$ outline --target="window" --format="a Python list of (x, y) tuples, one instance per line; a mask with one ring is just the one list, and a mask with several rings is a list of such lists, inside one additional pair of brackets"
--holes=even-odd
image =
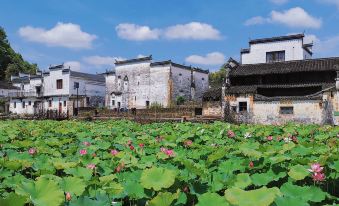
[(89, 105), (90, 103), (90, 97), (86, 97), (86, 105)]
[(135, 97), (135, 102), (136, 100), (136, 95)]
[(239, 102), (239, 112), (247, 112), (247, 102)]
[(63, 88), (63, 84), (62, 79), (58, 79), (57, 81), (56, 79), (57, 89), (62, 89)]
[(28, 105), (31, 106), (31, 101), (30, 102), (29, 100)]
[(179, 76), (182, 76), (181, 72), (180, 74), (179, 72)]
[(15, 101), (13, 107), (16, 108), (16, 103)]
[(280, 114), (293, 114), (293, 112), (294, 108), (292, 107), (280, 107)]
[(150, 104), (150, 101), (146, 101), (146, 108), (149, 108)]
[(52, 107), (52, 100), (49, 100), (48, 103), (49, 107)]
[(267, 52), (266, 55), (266, 62), (269, 63), (276, 62), (280, 62), (285, 61), (285, 51), (276, 51), (274, 52)]
[(22, 108), (25, 108), (25, 101), (23, 101), (22, 104)]
[(205, 79), (206, 78), (202, 78), (203, 82)]
[(112, 106), (115, 106), (115, 100), (112, 100)]
[(64, 108), (65, 107), (67, 106), (67, 102), (65, 100), (63, 103)]

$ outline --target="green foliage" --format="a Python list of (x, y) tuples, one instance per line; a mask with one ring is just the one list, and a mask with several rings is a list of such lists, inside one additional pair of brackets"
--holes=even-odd
[(20, 72), (30, 73), (34, 74), (35, 73), (37, 69), (37, 65), (35, 64), (31, 64), (24, 60), (20, 54), (15, 52), (11, 47), (4, 29), (0, 26), (0, 80), (9, 80), (11, 75), (15, 75), (19, 73)]
[(176, 100), (176, 104), (179, 105), (183, 105), (184, 104), (186, 100), (184, 96), (177, 96)]
[(226, 69), (223, 67), (221, 67), (218, 71), (212, 72), (209, 74), (209, 85), (213, 88), (221, 87), (224, 81), (225, 81), (226, 73)]
[[(9, 120), (0, 122), (0, 205), (81, 205), (119, 205), (242, 205), (276, 206), (293, 205), (336, 205), (339, 159), (337, 141), (338, 127), (288, 124), (280, 126), (268, 125), (231, 125), (227, 123), (217, 122), (211, 124), (195, 123), (158, 123), (141, 125), (130, 121), (95, 121), (91, 122), (73, 121), (40, 121)], [(320, 163), (326, 178), (321, 182), (313, 182), (312, 173), (308, 171), (313, 163)], [(297, 136), (298, 142), (285, 142), (283, 138), (291, 135)], [(227, 135), (230, 129), (236, 135), (231, 139)], [(65, 202), (66, 192), (71, 194), (71, 200)], [(29, 148), (35, 148), (37, 152), (33, 154), (28, 153)], [(267, 136), (274, 136), (272, 141), (267, 141)], [(79, 150), (86, 150), (87, 154), (81, 155)], [(118, 153), (111, 154), (111, 150), (117, 150)], [(193, 141), (188, 145), (187, 140)]]

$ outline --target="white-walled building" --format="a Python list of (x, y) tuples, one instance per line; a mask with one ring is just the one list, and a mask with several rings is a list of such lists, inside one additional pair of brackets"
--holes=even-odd
[(152, 62), (152, 56), (122, 61), (116, 61), (115, 71), (107, 72), (106, 75), (106, 105), (112, 109), (129, 109), (134, 108), (138, 109), (147, 108), (154, 104), (160, 105), (164, 107), (168, 107), (172, 104), (175, 104), (177, 97), (183, 97), (186, 101), (195, 100), (201, 100), (203, 92), (208, 89), (208, 76), (209, 72), (201, 69), (174, 63), (172, 61)]
[(292, 35), (276, 37), (269, 38), (257, 39), (249, 41), (249, 49), (241, 49), (241, 64), (250, 64), (267, 63), (297, 60), (312, 59), (312, 48), (313, 44), (304, 44), (304, 34), (295, 34), (297, 35)]
[(41, 72), (37, 75), (24, 75), (22, 74), (18, 77), (12, 77), (13, 86), (14, 85), (20, 88), (20, 91), (11, 93), (10, 110), (12, 113), (21, 114), (33, 114), (45, 112), (51, 110), (64, 114), (73, 115), (77, 107), (100, 107), (104, 106), (105, 90), (105, 77), (102, 75), (90, 74), (72, 71), (70, 68), (65, 68), (64, 65), (51, 66), (48, 71), (41, 73)]
[(0, 81), (0, 113), (8, 113), (9, 111), (9, 101), (10, 99), (9, 94), (20, 90), (19, 88), (12, 85), (12, 84), (5, 81)]

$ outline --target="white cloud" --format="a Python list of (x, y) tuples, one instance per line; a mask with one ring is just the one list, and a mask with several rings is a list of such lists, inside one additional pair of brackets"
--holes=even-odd
[(81, 67), (81, 63), (77, 61), (67, 61), (69, 62), (65, 62), (64, 65), (67, 69), (69, 67), (71, 70), (76, 71), (80, 71)]
[(138, 57), (136, 58), (140, 58), (147, 57), (146, 55), (140, 54), (136, 56)]
[(267, 23), (268, 19), (264, 18), (260, 16), (255, 16), (257, 17), (253, 17), (247, 20), (245, 23), (246, 26), (256, 25), (263, 24)]
[(221, 39), (221, 37), (220, 32), (211, 25), (205, 23), (195, 22), (190, 22), (192, 23), (184, 24), (180, 24), (173, 26), (169, 27), (166, 29), (164, 34), (165, 38), (172, 39), (184, 39), (205, 40), (216, 40)]
[(269, 1), (275, 4), (280, 5), (281, 5), (286, 3), (290, 0), (271, 0)]
[(156, 29), (151, 29), (150, 27), (146, 26), (141, 26), (134, 24), (127, 23), (123, 23), (116, 26), (116, 31), (119, 37), (123, 39), (130, 40), (138, 41), (153, 40), (158, 39), (160, 35), (160, 30)]
[(137, 41), (156, 40), (161, 38), (170, 39), (182, 39), (205, 40), (216, 40), (221, 39), (220, 32), (211, 25), (205, 23), (197, 22), (191, 22), (186, 24), (180, 24), (161, 29), (162, 28), (156, 28), (152, 29), (148, 26), (144, 26), (133, 24), (127, 23), (123, 23), (116, 26), (116, 31), (118, 36), (123, 39)]
[(205, 56), (195, 55), (188, 56), (185, 60), (186, 62), (194, 64), (207, 65), (220, 65), (224, 63), (225, 63), (225, 58), (224, 54), (223, 54), (219, 52), (211, 52), (213, 53), (209, 53)]
[(339, 0), (320, 0), (318, 1), (322, 3), (333, 4), (339, 9)]
[(96, 67), (105, 66), (114, 66), (115, 60), (124, 60), (124, 58), (120, 57), (101, 56), (87, 56), (89, 57), (84, 57), (83, 60), (85, 63), (96, 66)]
[(298, 28), (312, 28), (316, 29), (320, 28), (322, 24), (322, 20), (319, 18), (314, 17), (309, 14), (303, 9), (299, 7), (295, 7), (281, 12), (277, 11), (272, 11), (270, 15), (270, 17), (266, 18), (260, 16), (254, 17), (250, 19), (245, 22), (245, 25), (249, 26), (251, 25), (255, 25), (267, 23), (275, 23), (282, 24), (289, 27)]
[(49, 46), (64, 47), (74, 49), (78, 49), (83, 48), (88, 49), (92, 47), (92, 43), (97, 37), (97, 36), (82, 31), (80, 26), (76, 24), (70, 23), (65, 23), (59, 22), (52, 28), (48, 30), (41, 28), (29, 26), (21, 27), (19, 30), (19, 35), (25, 39), (29, 41), (34, 42), (45, 44)]
[(318, 18), (314, 17), (310, 15), (303, 9), (299, 7), (296, 7), (282, 12), (274, 11), (271, 12), (271, 21), (273, 22), (280, 23), (286, 25), (290, 27), (294, 27), (313, 28), (320, 28), (322, 24), (322, 20)]

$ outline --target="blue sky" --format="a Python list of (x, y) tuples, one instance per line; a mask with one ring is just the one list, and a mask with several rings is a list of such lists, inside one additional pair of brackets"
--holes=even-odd
[(197, 66), (205, 69), (216, 70), (230, 57), (238, 59), (240, 49), (248, 47), (248, 39), (285, 35), (293, 33), (305, 32), (308, 40), (315, 42), (314, 57), (339, 56), (339, 0), (242, 0), (237, 1), (215, 0), (146, 0), (142, 1), (138, 0), (66, 0), (62, 1), (52, 0), (33, 0), (29, 1), (11, 0), (1, 0), (0, 26), (4, 27), (13, 48), (22, 54), (25, 59), (38, 65), (43, 70), (52, 64), (64, 63), (71, 66), (74, 70), (93, 73), (102, 72), (113, 67), (114, 59), (125, 59), (152, 54), (154, 61), (166, 60), (170, 59), (178, 63)]

